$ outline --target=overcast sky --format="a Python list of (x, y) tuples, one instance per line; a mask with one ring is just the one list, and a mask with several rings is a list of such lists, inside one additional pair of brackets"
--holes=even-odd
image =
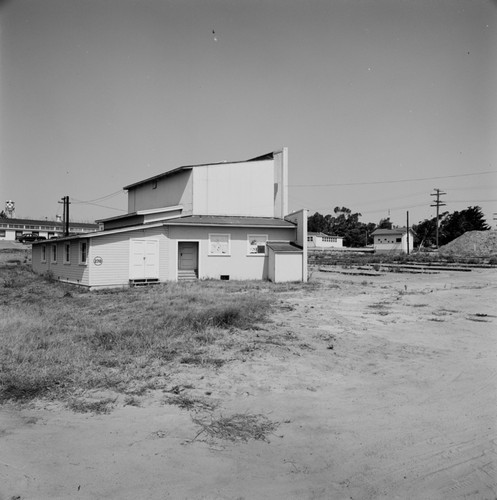
[(62, 213), (61, 197), (70, 195), (72, 220), (86, 221), (118, 215), (126, 212), (126, 196), (121, 187), (183, 165), (244, 160), (287, 146), (289, 150), (289, 209), (304, 208), (327, 215), (337, 205), (362, 213), (362, 222), (376, 222), (390, 215), (395, 224), (403, 225), (409, 209), (411, 224), (435, 215), (430, 194), (438, 187), (446, 193), (442, 198), (450, 212), (479, 204), (490, 223), (497, 208), (497, 3), (483, 0), (0, 0), (0, 209), (8, 199), (15, 200), (17, 217), (50, 218)]

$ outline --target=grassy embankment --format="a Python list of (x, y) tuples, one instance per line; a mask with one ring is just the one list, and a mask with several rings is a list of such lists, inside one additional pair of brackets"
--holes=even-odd
[(220, 367), (235, 350), (240, 354), (242, 348), (233, 339), (237, 331), (255, 329), (257, 323), (265, 320), (274, 300), (273, 290), (283, 289), (270, 283), (252, 282), (246, 283), (205, 281), (192, 284), (170, 284), (151, 287), (90, 292), (34, 275), (26, 265), (2, 268), (0, 281), (0, 401), (27, 401), (41, 397), (67, 400), (78, 391), (92, 389), (107, 389), (129, 395), (143, 394), (147, 389), (164, 387), (169, 372), (181, 364), (191, 364)]

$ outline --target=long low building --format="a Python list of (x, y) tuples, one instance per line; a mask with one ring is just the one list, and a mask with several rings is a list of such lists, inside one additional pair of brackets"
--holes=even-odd
[[(0, 240), (16, 241), (25, 234), (34, 234), (47, 239), (64, 236), (64, 224), (60, 221), (55, 221), (15, 218), (0, 218)], [(99, 224), (93, 223), (69, 222), (69, 232), (78, 234), (95, 232), (100, 228)]]

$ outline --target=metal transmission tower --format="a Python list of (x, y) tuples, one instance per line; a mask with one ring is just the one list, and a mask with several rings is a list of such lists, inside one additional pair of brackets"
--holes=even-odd
[(443, 206), (447, 205), (441, 200), (440, 201), (440, 196), (447, 194), (448, 193), (443, 192), (439, 189), (435, 187), (435, 193), (432, 193), (431, 196), (435, 196), (436, 200), (430, 206), (435, 207), (436, 207), (436, 247), (438, 250), (439, 246), (439, 206)]

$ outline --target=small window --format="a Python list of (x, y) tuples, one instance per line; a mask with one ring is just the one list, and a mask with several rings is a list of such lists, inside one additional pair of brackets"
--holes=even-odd
[(248, 235), (248, 255), (265, 255), (266, 249), (267, 235)]
[(308, 242), (312, 242), (313, 241), (313, 237), (312, 236), (308, 236), (307, 239)]
[(64, 264), (70, 264), (70, 251), (71, 247), (70, 243), (65, 243), (64, 246)]
[(5, 237), (6, 235), (6, 231), (4, 229), (0, 229), (0, 237)]
[(399, 243), (401, 243), (402, 239), (403, 238), (398, 237), (400, 238), (396, 238), (396, 242)]
[(56, 263), (57, 261), (57, 244), (56, 246), (55, 244), (51, 246), (51, 261), (52, 263)]
[(41, 248), (41, 262), (46, 262), (46, 245), (42, 245)]
[(81, 241), (79, 245), (79, 263), (82, 264), (87, 264), (87, 241)]
[(209, 234), (209, 255), (230, 255), (230, 234)]

